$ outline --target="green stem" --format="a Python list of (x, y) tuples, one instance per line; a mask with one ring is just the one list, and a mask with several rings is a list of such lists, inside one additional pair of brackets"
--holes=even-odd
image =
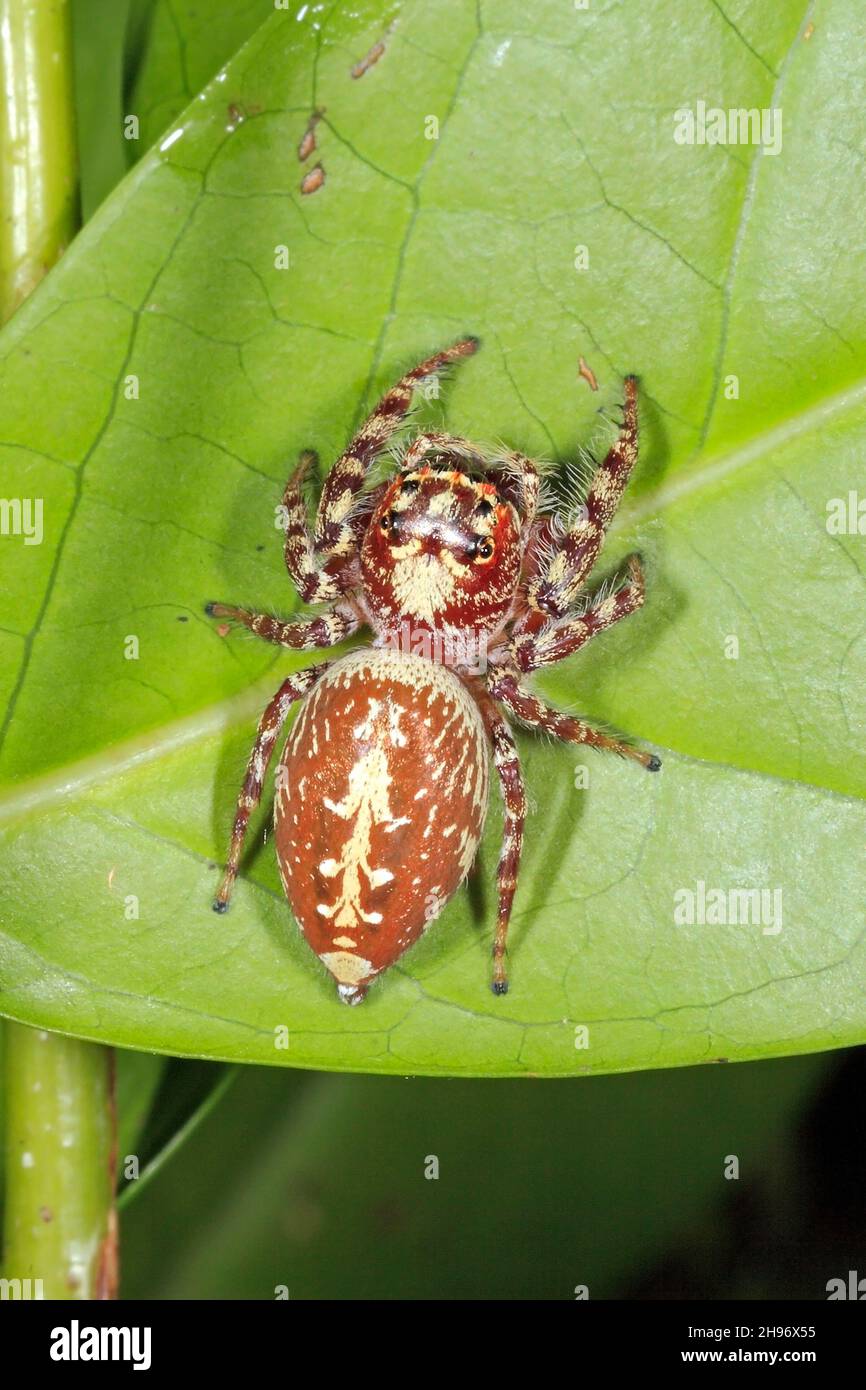
[(6, 1155), (5, 1278), (30, 1282), (30, 1295), (54, 1299), (110, 1297), (116, 1290), (116, 1221), (113, 1207), (116, 1159), (113, 1108), (108, 1099), (113, 1091), (113, 1053), (99, 1046), (9, 1022), (5, 1031)]
[(67, 246), (76, 229), (78, 213), (76, 149), (73, 100), (70, 18), (67, 0), (0, 0), (0, 211), (0, 323), (11, 316)]
[[(22, 1281), (24, 1295), (57, 1299), (110, 1297), (116, 1293), (117, 1245), (114, 1199), (116, 1170), (113, 1053), (99, 1046), (8, 1022), (4, 1033), (6, 1189), (4, 1243), (5, 1278)], [(0, 324), (11, 316), (64, 251), (76, 230), (78, 210), (70, 19), (67, 0), (0, 0)]]

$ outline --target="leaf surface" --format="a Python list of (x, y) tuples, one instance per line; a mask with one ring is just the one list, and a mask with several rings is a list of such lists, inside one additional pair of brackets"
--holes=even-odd
[[(828, 503), (857, 489), (866, 438), (862, 160), (866, 137), (854, 0), (799, 6), (609, 6), (564, 13), (561, 5), (414, 4), (274, 12), (119, 186), (0, 338), (0, 463), (4, 495), (44, 499), (43, 544), (4, 535), (2, 652), (0, 1011), (22, 1020), (132, 1047), (214, 1058), (336, 1069), (477, 1075), (570, 1074), (776, 1055), (848, 1045), (866, 1036), (862, 891), (866, 631), (862, 534), (828, 532)], [(566, 461), (612, 437), (597, 408), (615, 408), (626, 371), (641, 377), (643, 457), (604, 556), (603, 575), (638, 548), (648, 575), (646, 609), (538, 682), (550, 698), (659, 747), (661, 776), (525, 736), (520, 743), (533, 804), (510, 951), (512, 993), (497, 1001), (487, 987), (500, 814), (494, 804), (476, 881), (356, 1011), (342, 1007), (295, 929), (280, 891), (269, 845), (249, 859), (229, 918), (215, 919), (209, 907), (258, 710), (299, 658), (215, 629), (201, 609), (212, 598), (288, 613), (293, 605), (273, 518), (285, 475), (304, 446), (331, 460), (380, 391), (412, 360), (470, 330), (484, 347), (424, 412), (450, 429)], [(698, 94), (708, 107), (781, 110), (783, 146), (676, 144), (674, 113)], [(760, 921), (677, 925), (676, 904), (700, 887), (767, 894)], [(317, 150), (303, 166), (296, 149), (315, 111)], [(320, 160), (326, 180), (314, 194), (300, 192), (303, 171)], [(385, 52), (359, 79), (350, 70), (382, 39)], [(600, 379), (598, 396), (577, 373), (581, 355)]]

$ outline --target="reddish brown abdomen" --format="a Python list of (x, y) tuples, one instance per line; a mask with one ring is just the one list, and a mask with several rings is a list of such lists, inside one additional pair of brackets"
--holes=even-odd
[(275, 841), (285, 892), (306, 939), (336, 979), (340, 996), (348, 1003), (360, 1002), (371, 980), (413, 944), (453, 894), (472, 864), (483, 827), (488, 798), (489, 758), (486, 735), (478, 707), (464, 683), (443, 665), (388, 649), (369, 649), (344, 656), (321, 678), (304, 705), (288, 739), (278, 771), (275, 805)]

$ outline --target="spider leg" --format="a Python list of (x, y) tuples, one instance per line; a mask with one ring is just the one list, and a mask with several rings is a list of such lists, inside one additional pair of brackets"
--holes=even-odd
[(331, 647), (353, 634), (360, 625), (360, 618), (348, 604), (338, 604), (326, 613), (289, 621), (285, 621), (268, 614), (251, 612), (229, 605), (210, 603), (205, 610), (208, 615), (242, 625), (264, 640), (297, 650), (308, 650)]
[(503, 838), (497, 873), (498, 911), (493, 948), (493, 967), (492, 990), (497, 995), (506, 994), (508, 987), (506, 967), (507, 935), (519, 869), (526, 813), (526, 798), (517, 748), (509, 726), (489, 695), (484, 691), (478, 699), (492, 745), (495, 765), (499, 778), (504, 804)]
[(478, 340), (469, 337), (428, 358), (405, 375), (384, 396), (327, 475), (320, 499), (314, 529), (311, 533), (302, 484), (316, 458), (314, 451), (304, 451), (295, 472), (288, 480), (281, 504), (285, 528), (284, 555), (287, 569), (303, 600), (308, 603), (333, 602), (351, 586), (346, 571), (360, 541), (355, 524), (357, 505), (370, 467), (404, 420), (411, 405), (414, 389), (421, 381), (477, 350)]
[(639, 609), (643, 605), (645, 594), (644, 579), (639, 557), (633, 554), (628, 560), (628, 580), (606, 597), (596, 598), (581, 615), (568, 615), (562, 619), (553, 621), (534, 631), (515, 634), (506, 647), (507, 656), (523, 675), (544, 666), (553, 664), (576, 652), (593, 637)]
[(223, 879), (213, 905), (214, 911), (221, 913), (227, 911), (232, 888), (237, 874), (245, 836), (251, 814), (260, 801), (264, 779), (274, 746), (290, 709), (295, 702), (306, 695), (331, 663), (325, 662), (310, 667), (294, 674), (285, 680), (267, 706), (260, 720), (248, 763), (246, 774), (238, 799), (229, 852)]
[(342, 564), (321, 565), (316, 557), (309, 521), (307, 506), (302, 486), (311, 468), (315, 465), (317, 457), (314, 451), (306, 450), (301, 454), (297, 468), (287, 482), (282, 501), (281, 510), (285, 531), (284, 558), (287, 570), (303, 601), (307, 603), (333, 603), (345, 591), (346, 585), (338, 571), (346, 566)]
[(627, 376), (624, 384), (625, 392), (622, 428), (601, 465), (595, 470), (579, 519), (559, 541), (552, 557), (527, 584), (526, 594), (530, 612), (519, 622), (521, 630), (531, 630), (544, 625), (548, 617), (563, 618), (579, 595), (580, 589), (593, 566), (603, 545), (606, 531), (615, 513), (637, 457), (638, 439), (636, 378)]
[(385, 394), (344, 452), (332, 467), (325, 481), (318, 508), (313, 546), (316, 555), (329, 561), (345, 559), (355, 548), (355, 537), (351, 522), (352, 514), (371, 465), (403, 422), (411, 405), (415, 388), (423, 380), (448, 367), (451, 363), (475, 353), (479, 344), (476, 338), (466, 338), (446, 349), (434, 354), (407, 373)]
[(658, 771), (662, 765), (657, 755), (648, 753), (609, 735), (582, 720), (548, 706), (533, 693), (524, 689), (519, 683), (516, 673), (498, 671), (493, 667), (488, 676), (488, 689), (492, 696), (529, 727), (545, 731), (566, 742), (588, 745), (612, 751), (636, 761), (650, 771)]

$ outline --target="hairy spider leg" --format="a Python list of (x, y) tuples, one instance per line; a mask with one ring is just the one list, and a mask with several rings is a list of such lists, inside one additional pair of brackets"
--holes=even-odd
[(606, 530), (612, 520), (637, 458), (638, 447), (637, 396), (636, 377), (625, 377), (624, 390), (623, 426), (601, 465), (595, 471), (578, 521), (557, 542), (553, 530), (548, 529), (548, 535), (555, 543), (554, 553), (540, 573), (531, 578), (527, 586), (528, 611), (517, 625), (521, 631), (531, 631), (545, 624), (549, 618), (563, 618), (573, 605), (603, 546)]
[(350, 584), (347, 566), (359, 544), (352, 520), (369, 470), (396, 430), (403, 424), (418, 383), (477, 351), (478, 339), (467, 338), (431, 356), (403, 376), (385, 395), (330, 470), (324, 483), (312, 534), (301, 486), (314, 456), (307, 451), (285, 489), (283, 504), (286, 529), (284, 554), (288, 571), (305, 603), (333, 602)]
[(517, 883), (526, 815), (526, 797), (517, 747), (507, 722), (488, 693), (484, 691), (476, 693), (492, 746), (495, 767), (498, 775), (504, 804), (503, 837), (497, 871), (498, 905), (497, 920), (494, 936), (492, 989), (495, 994), (505, 994), (508, 988), (506, 962), (508, 930)]
[(232, 889), (237, 873), (250, 816), (260, 801), (264, 779), (277, 739), (292, 705), (308, 693), (331, 663), (325, 662), (307, 668), (287, 678), (281, 685), (267, 706), (260, 720), (248, 763), (246, 774), (238, 799), (229, 852), (223, 879), (213, 905), (214, 911), (223, 913), (227, 910)]
[(633, 554), (628, 561), (628, 579), (614, 591), (592, 601), (582, 614), (573, 614), (551, 622), (533, 632), (524, 632), (513, 637), (506, 647), (507, 659), (506, 664), (513, 663), (522, 674), (529, 673), (541, 667), (557, 663), (577, 651), (596, 635), (638, 610), (643, 605), (645, 597), (645, 584), (639, 557)]

